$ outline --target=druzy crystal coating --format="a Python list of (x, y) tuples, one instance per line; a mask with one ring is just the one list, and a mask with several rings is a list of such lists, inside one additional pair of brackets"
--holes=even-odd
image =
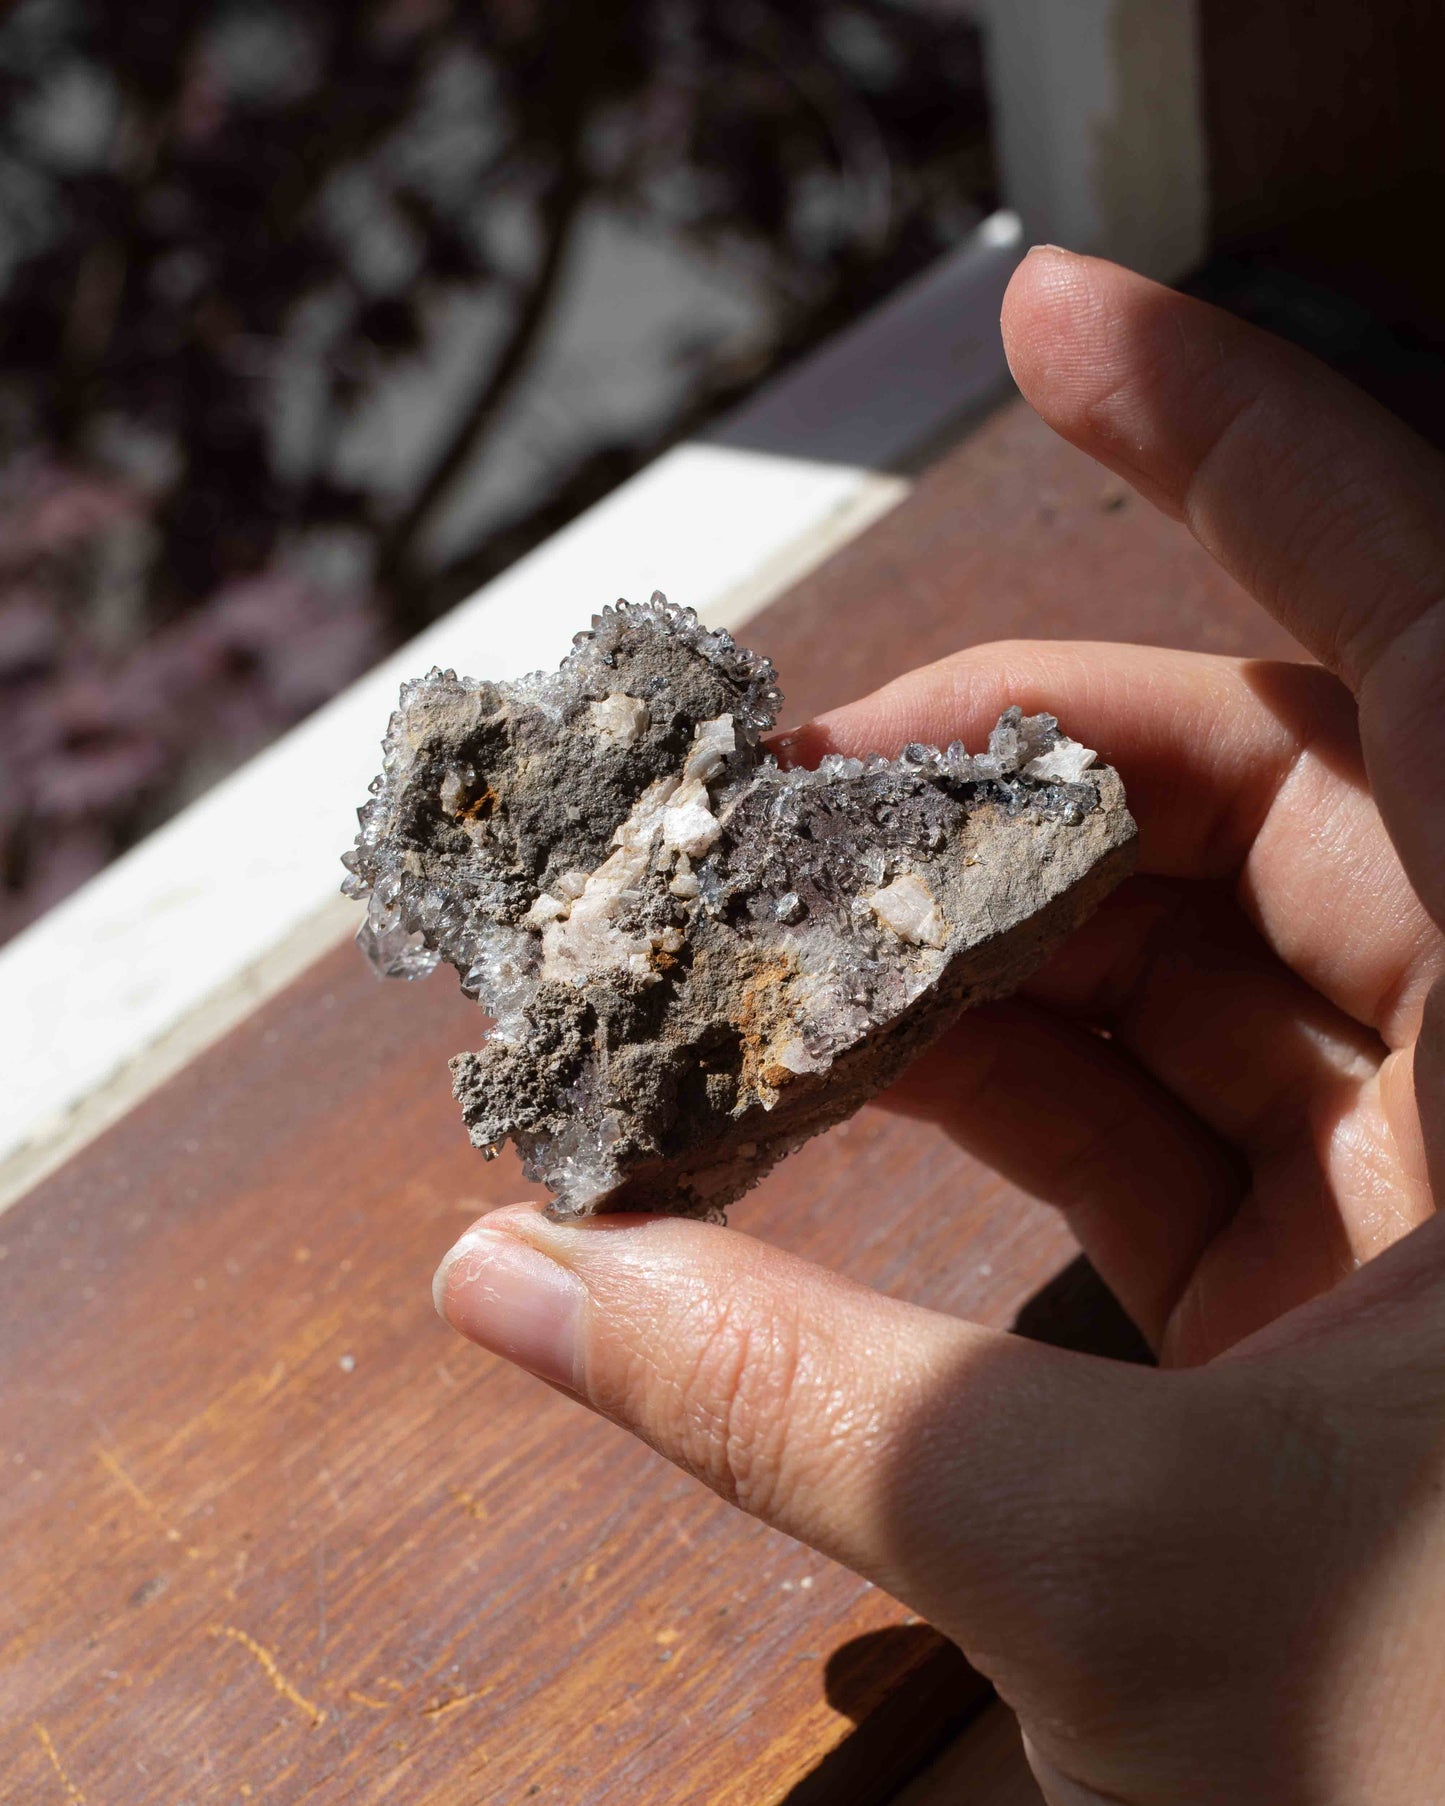
[(342, 889), (368, 904), (358, 940), (380, 974), (414, 978), (448, 962), (494, 1025), (481, 1048), (452, 1060), (454, 1086), (473, 1144), (489, 1156), (510, 1138), (563, 1217), (633, 1208), (715, 1216), (792, 1147), (859, 1107), (971, 1003), (1008, 993), (1131, 866), (1135, 831), (1117, 774), (1060, 732), (1053, 716), (1007, 709), (980, 751), (909, 744), (897, 759), (825, 757), (816, 770), (783, 769), (761, 744), (782, 703), (771, 664), (660, 596), (603, 610), (556, 671), (501, 684), (436, 670), (403, 686)]

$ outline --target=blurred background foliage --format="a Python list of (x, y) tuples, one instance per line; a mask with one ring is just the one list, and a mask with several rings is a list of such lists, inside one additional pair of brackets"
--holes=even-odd
[(960, 240), (993, 201), (978, 34), (942, 0), (625, 0), (605, 9), (528, 0), (284, 0), (24, 0), (0, 20), (0, 842), (0, 939), (22, 925), (187, 799), (657, 453)]

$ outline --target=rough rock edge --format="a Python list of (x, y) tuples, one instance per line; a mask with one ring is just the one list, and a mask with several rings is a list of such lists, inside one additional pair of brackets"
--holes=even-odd
[[(1008, 994), (1133, 866), (1134, 829), (1117, 775), (1059, 733), (1053, 718), (1006, 710), (983, 755), (911, 745), (898, 760), (825, 758), (817, 772), (782, 772), (757, 749), (781, 702), (771, 665), (657, 596), (603, 611), (557, 670), (498, 686), (436, 671), (403, 687), (343, 890), (370, 899), (360, 939), (379, 971), (420, 977), (445, 957), (500, 1022), (486, 1048), (451, 1063), (473, 1140), (489, 1155), (508, 1136), (557, 1195), (555, 1215), (637, 1208), (716, 1216), (791, 1148), (849, 1114), (885, 1085), (968, 1005)], [(734, 1107), (679, 1105), (666, 1088), (722, 1017), (736, 1037)], [(809, 943), (826, 974), (840, 967), (876, 988), (807, 1022), (794, 952)], [(542, 981), (604, 877), (601, 940)], [(838, 836), (816, 851), (757, 827), (785, 807)], [(528, 842), (513, 826), (540, 808), (543, 829)], [(756, 996), (791, 1000), (757, 1026)], [(671, 971), (652, 1019), (638, 1002)], [(492, 734), (485, 770), (461, 756)], [(630, 929), (614, 913), (641, 908)], [(773, 969), (792, 960), (783, 990)]]

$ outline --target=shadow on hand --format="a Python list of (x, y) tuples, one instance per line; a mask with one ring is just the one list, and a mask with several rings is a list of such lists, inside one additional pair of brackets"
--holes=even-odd
[[(892, 1626), (851, 1639), (835, 1649), (824, 1667), (824, 1690), (829, 1705), (858, 1728), (785, 1797), (784, 1806), (816, 1806), (844, 1800), (851, 1806), (888, 1799), (960, 1732), (994, 1694), (990, 1684), (941, 1633), (922, 1622)], [(1152, 1363), (1147, 1344), (1084, 1256), (1071, 1263), (1024, 1305), (1014, 1324), (1015, 1332), (1032, 1340), (1130, 1362)]]
[[(1310, 1308), (1308, 1329), (1260, 1351), (1188, 1371), (1145, 1370), (1105, 1308), (1091, 1323), (1101, 1284), (1077, 1262), (1024, 1308), (1015, 1327), (1046, 1343), (1124, 1355), (1070, 1369), (1022, 1364), (1006, 1340), (973, 1349), (937, 1380), (892, 1445), (874, 1504), (887, 1521), (888, 1568), (911, 1581), (906, 1596), (967, 1650), (1061, 1771), (1110, 1799), (1326, 1803), (1364, 1782), (1402, 1736), (1401, 1772), (1422, 1773), (1432, 1754), (1428, 1699), (1439, 1678), (1436, 1633), (1445, 1425), (1440, 1409), (1445, 1288), (1445, 1218), (1436, 1218)], [(1393, 1659), (1373, 1672), (1368, 1657), (1387, 1625)]]

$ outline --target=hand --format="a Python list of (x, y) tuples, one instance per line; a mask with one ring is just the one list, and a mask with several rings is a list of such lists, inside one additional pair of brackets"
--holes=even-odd
[(1035, 1772), (1053, 1804), (1424, 1802), (1445, 1774), (1445, 1235), (1430, 1198), (1445, 1166), (1445, 942), (1445, 467), (1402, 427), (1309, 360), (1218, 313), (1104, 263), (1042, 250), (1013, 279), (1003, 327), (1019, 386), (1047, 421), (1177, 518), (1322, 660), (1323, 669), (1105, 646), (1008, 644), (963, 652), (819, 721), (798, 736), (804, 756), (981, 737), (1005, 702), (1050, 710), (1122, 770), (1141, 832), (1141, 871), (1015, 1001), (970, 1015), (896, 1096), (1066, 1213), (1079, 1239), (1160, 1354), (1157, 1372), (1053, 1350), (870, 1293), (744, 1236), (688, 1220), (629, 1218), (558, 1227), (524, 1205), (493, 1213), (461, 1241), (438, 1273), (438, 1304), (461, 1333), (526, 1365), (648, 1441), (733, 1501), (868, 1576), (952, 1636), (1018, 1712)]

